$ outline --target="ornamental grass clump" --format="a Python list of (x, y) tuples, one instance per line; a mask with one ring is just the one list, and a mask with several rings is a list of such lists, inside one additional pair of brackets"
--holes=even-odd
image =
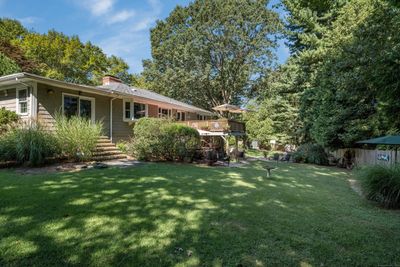
[(67, 158), (72, 159), (79, 161), (89, 160), (91, 158), (99, 138), (101, 135), (103, 126), (101, 122), (93, 122), (85, 118), (81, 117), (75, 116), (68, 118), (64, 116), (57, 114), (55, 120), (55, 135), (59, 143), (62, 152)]
[(22, 124), (8, 131), (0, 137), (0, 160), (5, 161), (15, 161), (21, 164), (25, 164), (29, 166), (39, 166), (45, 164), (47, 159), (57, 156), (59, 149), (58, 142), (53, 134), (43, 129), (39, 123), (33, 123), (31, 124)]
[(16, 126), (19, 121), (19, 117), (15, 112), (8, 110), (3, 107), (4, 108), (0, 108), (0, 135), (5, 133), (5, 132), (9, 130), (14, 126)]
[(358, 176), (361, 182), (363, 192), (368, 200), (375, 201), (385, 208), (400, 208), (400, 164), (396, 164), (391, 166), (382, 165), (378, 165), (368, 166), (361, 169), (357, 172), (357, 176)]

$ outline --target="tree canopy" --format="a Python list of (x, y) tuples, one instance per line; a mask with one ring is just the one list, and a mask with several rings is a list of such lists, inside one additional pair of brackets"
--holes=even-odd
[[(6, 68), (8, 72), (24, 71), (31, 72), (48, 77), (75, 83), (96, 85), (100, 83), (102, 77), (106, 74), (110, 74), (118, 77), (125, 82), (129, 84), (135, 83), (134, 76), (130, 73), (128, 64), (122, 59), (113, 55), (108, 56), (103, 52), (101, 48), (89, 42), (83, 43), (78, 36), (68, 36), (55, 30), (51, 30), (44, 34), (37, 33), (26, 29), (16, 20), (4, 18), (0, 20), (0, 51), (3, 55), (0, 60), (7, 62), (7, 67), (3, 66), (2, 71)], [(17, 68), (11, 67), (16, 64)]]
[[(283, 3), (288, 13), (285, 32), (291, 52), (291, 57), (284, 65), (277, 69), (264, 89), (265, 95), (258, 100), (260, 105), (266, 102), (265, 98), (271, 98), (270, 93), (278, 95), (280, 100), (290, 104), (297, 116), (297, 130), (290, 133), (297, 142), (315, 142), (332, 149), (353, 146), (356, 141), (380, 135), (398, 133), (400, 129), (400, 80), (398, 74), (400, 70), (400, 38), (398, 34), (400, 23), (400, 7), (395, 1), (379, 0), (320, 1), (284, 0)], [(271, 125), (269, 119), (264, 124)], [(289, 103), (284, 99), (292, 99)], [(274, 117), (270, 113), (269, 118)]]
[(225, 103), (240, 104), (244, 98), (253, 96), (260, 89), (260, 85), (267, 75), (274, 58), (273, 50), (276, 46), (276, 41), (274, 37), (280, 27), (279, 17), (276, 13), (267, 8), (268, 0), (228, 0), (224, 1), (212, 0), (197, 0), (185, 7), (177, 6), (165, 20), (157, 22), (156, 26), (151, 31), (152, 59), (144, 61), (144, 76), (151, 89), (169, 96), (178, 99), (206, 108), (210, 108)]

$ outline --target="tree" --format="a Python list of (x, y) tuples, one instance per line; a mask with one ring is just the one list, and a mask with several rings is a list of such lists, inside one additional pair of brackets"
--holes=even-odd
[(245, 113), (246, 129), (250, 139), (258, 140), (265, 145), (269, 144), (270, 139), (276, 140), (282, 144), (297, 144), (301, 141), (299, 131), (301, 123), (298, 116), (299, 102), (299, 92), (297, 87), (299, 75), (298, 67), (295, 63), (293, 59), (289, 59), (287, 63), (281, 66), (270, 74), (264, 85), (260, 95), (255, 102), (250, 104), (248, 108), (254, 112)]
[(15, 39), (22, 39), (27, 32), (28, 32), (22, 25), (19, 21), (11, 19), (5, 18), (0, 18), (0, 41), (4, 42), (4, 41), (8, 42)]
[(111, 74), (117, 76), (126, 83), (131, 84), (133, 80), (133, 76), (129, 72), (129, 67), (127, 63), (120, 58), (112, 55), (109, 57), (98, 47), (89, 42), (82, 43), (78, 36), (68, 36), (55, 30), (51, 30), (44, 34), (40, 34), (26, 29), (16, 20), (4, 19), (0, 19), (0, 51), (5, 55), (16, 63), (22, 71), (32, 72), (38, 74), (48, 77), (75, 83), (96, 85), (100, 84), (102, 77), (106, 74)]
[(355, 141), (382, 134), (398, 132), (400, 128), (400, 119), (396, 114), (400, 112), (399, 95), (399, 79), (397, 74), (400, 70), (400, 53), (399, 46), (400, 40), (397, 33), (399, 26), (399, 6), (392, 1), (378, 0), (324, 1), (307, 1), (295, 0), (284, 2), (289, 12), (288, 21), (288, 36), (294, 61), (299, 71), (297, 87), (301, 93), (299, 113), (302, 125), (302, 132), (306, 140), (319, 143), (326, 147), (335, 148), (355, 145)]
[(0, 76), (6, 75), (14, 73), (19, 72), (21, 71), (18, 65), (12, 60), (2, 53), (0, 51)]
[(20, 70), (20, 71), (29, 72), (35, 72), (36, 68), (38, 67), (36, 62), (27, 58), (26, 57), (24, 53), (18, 46), (12, 45), (9, 41), (1, 40), (0, 40), (0, 52), (10, 59), (17, 65)]
[(259, 89), (260, 83), (267, 75), (274, 57), (273, 49), (276, 45), (273, 35), (280, 29), (280, 22), (277, 14), (266, 7), (268, 1), (264, 0), (251, 1), (247, 0), (228, 0), (224, 1), (212, 0), (197, 0), (185, 7), (176, 7), (166, 20), (157, 22), (156, 27), (151, 30), (152, 59), (144, 61), (144, 70), (143, 75), (153, 90), (184, 101), (206, 108), (226, 103), (239, 104), (244, 97), (251, 97)]

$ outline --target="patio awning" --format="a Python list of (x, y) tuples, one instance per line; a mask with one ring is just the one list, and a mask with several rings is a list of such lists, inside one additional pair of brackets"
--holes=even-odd
[(394, 136), (392, 135), (388, 135), (390, 136), (386, 136), (360, 141), (355, 143), (362, 144), (374, 144), (379, 145), (377, 144), (386, 145), (400, 145), (400, 136), (398, 135)]

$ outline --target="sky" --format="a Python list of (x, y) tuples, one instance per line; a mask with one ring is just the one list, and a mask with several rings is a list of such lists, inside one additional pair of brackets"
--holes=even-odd
[[(109, 55), (113, 54), (122, 58), (129, 64), (131, 72), (138, 73), (142, 72), (142, 60), (151, 58), (150, 29), (155, 26), (156, 21), (166, 18), (176, 5), (187, 6), (191, 0), (0, 0), (0, 17), (5, 17), (17, 19), (27, 28), (41, 33), (47, 32), (51, 28), (69, 35), (78, 35), (83, 42), (89, 41), (101, 47), (105, 53)], [(290, 54), (282, 39), (277, 50), (278, 63), (284, 63)], [(278, 0), (273, 0), (270, 4), (275, 4)], [(285, 15), (279, 10), (281, 16)]]

